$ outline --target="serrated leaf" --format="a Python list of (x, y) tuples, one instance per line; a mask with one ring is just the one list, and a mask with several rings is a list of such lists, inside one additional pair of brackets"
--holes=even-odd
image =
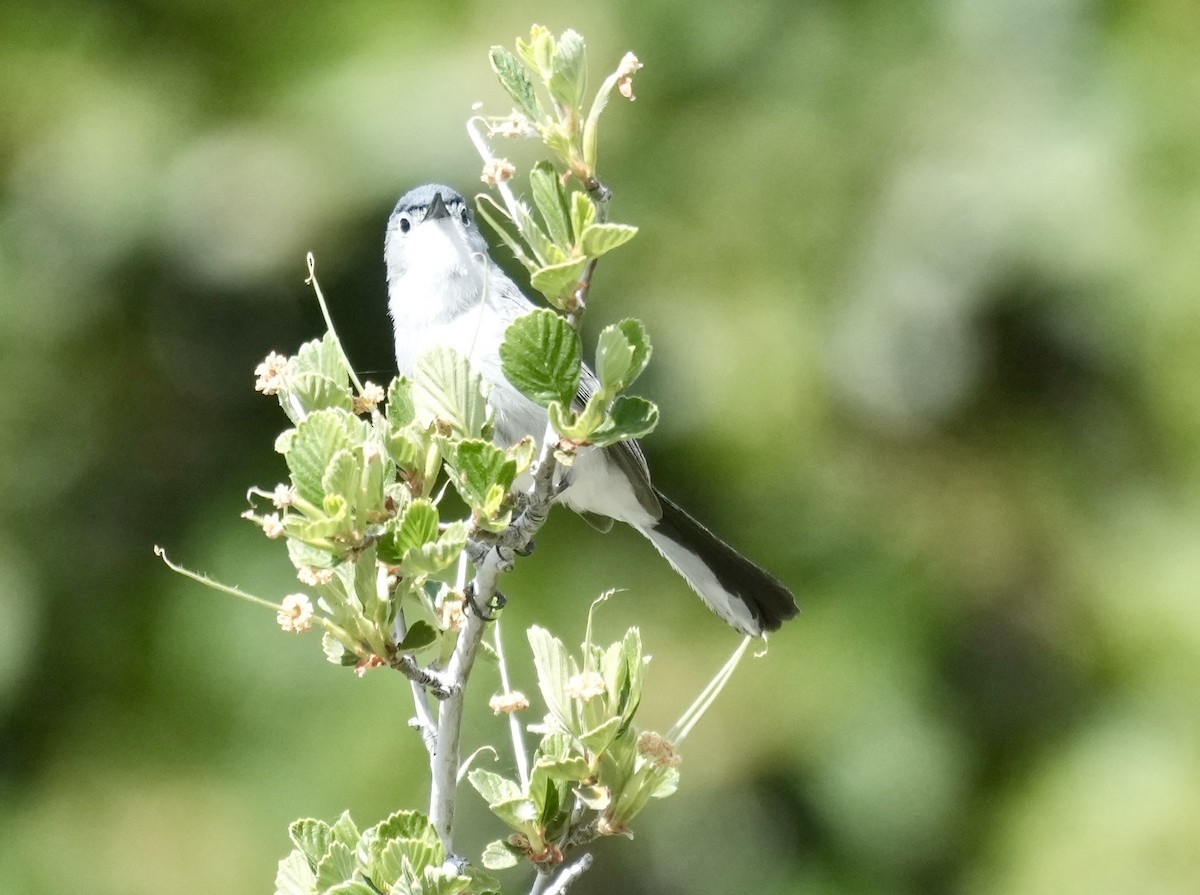
[(648, 335), (643, 324), (636, 319), (628, 318), (604, 328), (598, 340), (597, 355), (597, 374), (604, 388), (612, 395), (630, 386), (647, 366), (651, 355), (651, 347)]
[(569, 260), (541, 267), (531, 273), (531, 285), (546, 297), (549, 302), (557, 307), (563, 307), (565, 299), (575, 290), (587, 264), (586, 260)]
[(524, 203), (518, 202), (514, 209), (516, 216), (515, 222), (521, 235), (525, 240), (538, 264), (530, 270), (534, 270), (541, 266), (554, 265), (566, 261), (567, 257), (563, 249), (552, 240), (546, 230), (537, 222)]
[(357, 827), (353, 821), (349, 811), (345, 810), (334, 823), (331, 827), (331, 834), (335, 840), (342, 843), (352, 850), (356, 848), (360, 835)]
[(562, 758), (547, 758), (539, 759), (535, 764), (535, 769), (540, 771), (554, 781), (579, 782), (587, 778), (591, 773), (588, 763), (580, 756), (576, 755)]
[(399, 430), (411, 424), (416, 419), (416, 408), (413, 395), (413, 384), (407, 377), (401, 376), (394, 379), (389, 387), (386, 412), (389, 426), (392, 430)]
[(303, 344), (294, 359), (296, 373), (317, 373), (340, 383), (348, 382), (349, 374), (335, 337), (332, 332), (327, 332), (320, 340), (312, 340)]
[(438, 638), (438, 632), (427, 622), (423, 620), (417, 620), (410, 625), (402, 641), (397, 647), (404, 652), (416, 652), (433, 644)]
[(562, 317), (549, 310), (538, 310), (520, 317), (509, 326), (499, 349), (502, 370), (507, 379), (529, 399), (544, 407), (555, 401), (569, 406), (578, 388), (581, 365), (581, 352), (578, 337), (574, 330)]
[(322, 478), (322, 485), (326, 498), (332, 495), (337, 495), (349, 502), (357, 497), (362, 478), (362, 471), (360, 459), (348, 449), (341, 449), (334, 454)]
[(522, 790), (516, 782), (490, 771), (476, 768), (470, 771), (467, 776), (471, 784), (489, 806), (522, 798)]
[(327, 889), (349, 879), (353, 876), (356, 866), (354, 855), (351, 849), (341, 842), (331, 842), (328, 851), (318, 864), (316, 874), (316, 886), (319, 891)]
[(539, 812), (537, 806), (531, 799), (522, 796), (509, 800), (505, 800), (490, 804), (490, 810), (499, 820), (515, 830), (524, 832), (528, 835), (533, 833), (530, 826), (538, 820)]
[(549, 162), (543, 161), (536, 164), (530, 172), (529, 177), (533, 201), (544, 221), (550, 238), (561, 247), (568, 247), (573, 241), (570, 225), (567, 196), (557, 172)]
[(306, 857), (300, 849), (295, 849), (279, 862), (275, 882), (276, 895), (314, 895), (316, 875), (310, 866)]
[(548, 85), (550, 91), (560, 103), (573, 110), (578, 109), (582, 101), (586, 88), (586, 47), (583, 39), (575, 30), (568, 29), (557, 40), (552, 58), (553, 72)]
[(580, 742), (592, 753), (598, 755), (604, 752), (620, 732), (624, 720), (620, 717), (611, 717), (590, 730), (579, 733)]
[(323, 479), (325, 471), (336, 453), (351, 446), (341, 411), (327, 409), (312, 413), (297, 425), (293, 439), (286, 456), (293, 483), (299, 495), (310, 503), (320, 506), (324, 496)]
[(315, 869), (317, 864), (326, 853), (333, 839), (330, 827), (327, 823), (318, 819), (304, 818), (295, 821), (290, 824), (288, 829), (289, 837), (293, 843), (307, 859), (310, 866)]
[(377, 891), (366, 883), (359, 881), (347, 881), (326, 890), (322, 895), (378, 895)]
[(419, 550), (438, 539), (439, 517), (437, 509), (430, 501), (421, 499), (412, 501), (397, 520), (390, 524), (377, 543), (378, 555), (380, 560), (391, 565), (399, 565), (403, 563), (410, 552)]
[(300, 373), (286, 378), (284, 386), (279, 390), (278, 397), (282, 408), (293, 422), (298, 422), (306, 415), (316, 410), (335, 407), (349, 411), (352, 407), (352, 395), (348, 386), (320, 373)]
[(435, 542), (425, 544), (422, 548), (411, 550), (406, 554), (400, 565), (401, 573), (407, 577), (425, 576), (439, 573), (454, 564), (467, 543), (467, 527), (460, 519), (447, 525)]
[(493, 486), (499, 485), (506, 495), (516, 475), (516, 463), (491, 442), (472, 439), (455, 444), (453, 461), (455, 486), (466, 503), (475, 511), (482, 511), (489, 502)]
[(583, 229), (580, 240), (580, 247), (583, 254), (589, 258), (598, 257), (620, 246), (632, 239), (638, 233), (638, 228), (634, 226), (614, 223), (592, 223)]
[(506, 48), (494, 45), (488, 53), (492, 69), (498, 78), (502, 86), (524, 114), (531, 119), (536, 121), (541, 117), (533, 85), (526, 70), (519, 60)]
[(549, 710), (566, 728), (570, 728), (572, 715), (565, 692), (567, 683), (571, 673), (565, 646), (545, 629), (534, 625), (526, 632), (533, 656), (539, 689)]
[(537, 445), (533, 437), (527, 435), (506, 450), (506, 454), (514, 464), (516, 475), (520, 475), (530, 468), (536, 454)]
[(501, 870), (516, 866), (520, 860), (520, 853), (511, 847), (503, 840), (495, 840), (485, 847), (481, 856), (481, 862), (486, 869), (493, 870)]
[(484, 381), (464, 356), (446, 346), (438, 346), (417, 357), (415, 367), (413, 396), (417, 419), (425, 426), (437, 419), (448, 425), (459, 437), (478, 438), (488, 420), (488, 408)]
[(592, 433), (588, 441), (597, 446), (606, 446), (620, 441), (643, 437), (654, 429), (658, 421), (658, 409), (656, 405), (642, 398), (622, 395), (614, 401), (603, 424)]
[(595, 206), (586, 193), (578, 191), (571, 194), (571, 216), (572, 230), (574, 234), (581, 234), (588, 226), (594, 222), (596, 213)]

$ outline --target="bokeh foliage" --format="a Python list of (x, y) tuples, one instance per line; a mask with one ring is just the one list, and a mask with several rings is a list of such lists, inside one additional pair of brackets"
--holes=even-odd
[[(13, 2), (0, 42), (0, 494), (0, 891), (28, 893), (257, 892), (269, 886), (289, 819), (352, 812), (367, 823), (418, 799), (403, 765), (424, 761), (392, 679), (338, 675), (264, 616), (170, 576), (149, 553), (156, 541), (190, 564), (262, 594), (293, 590), (288, 564), (240, 521), (244, 482), (277, 480), (277, 416), (251, 393), (253, 367), (269, 349), (288, 350), (323, 331), (303, 278), (310, 248), (355, 365), (385, 382), (391, 365), (381, 254), (383, 224), (397, 194), (423, 180), (474, 184), (478, 163), (461, 127), (475, 99), (503, 105), (485, 51), (536, 22), (581, 30), (597, 63), (633, 49), (642, 61), (636, 104), (611, 117), (603, 158), (617, 213), (642, 232), (594, 281), (590, 326), (638, 315), (655, 335), (655, 363), (639, 385), (663, 410), (649, 449), (659, 484), (796, 588), (804, 608), (687, 742), (687, 785), (670, 802), (648, 809), (633, 847), (613, 849), (577, 891), (951, 892), (1191, 892), (1200, 873), (1200, 383), (1200, 22), (1191, 3), (761, 2), (730, 10), (674, 0), (599, 5), (323, 3), (287, 8), (263, 2)], [(733, 642), (636, 537), (598, 534), (563, 514), (506, 586), (510, 634), (536, 622), (569, 633), (598, 591), (624, 586), (597, 619), (617, 632), (636, 619), (655, 664), (645, 717), (673, 718)]]

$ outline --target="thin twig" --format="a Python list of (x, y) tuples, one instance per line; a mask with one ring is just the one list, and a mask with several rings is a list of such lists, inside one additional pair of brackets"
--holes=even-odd
[[(513, 745), (514, 755), (521, 785), (523, 790), (528, 789), (529, 779), (529, 763), (525, 748), (521, 723), (516, 712), (509, 712), (508, 717), (509, 727)], [(502, 641), (500, 620), (496, 619), (493, 632), (502, 688), (506, 694), (512, 692)]]
[(589, 869), (593, 861), (593, 857), (590, 853), (586, 853), (573, 863), (564, 867), (557, 873), (539, 873), (530, 891), (530, 895), (560, 895), (584, 873)]

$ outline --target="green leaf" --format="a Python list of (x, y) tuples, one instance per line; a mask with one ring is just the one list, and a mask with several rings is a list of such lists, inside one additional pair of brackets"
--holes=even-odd
[(487, 845), (484, 849), (481, 858), (481, 862), (486, 869), (493, 870), (500, 870), (516, 866), (521, 858), (520, 852), (509, 846), (505, 840), (495, 840)]
[(477, 768), (470, 771), (467, 776), (470, 783), (490, 806), (522, 798), (522, 791), (517, 783), (496, 773)]
[(335, 841), (340, 842), (345, 845), (353, 851), (356, 847), (360, 838), (360, 834), (352, 819), (349, 811), (345, 810), (331, 828), (331, 833)]
[(606, 446), (619, 441), (643, 437), (654, 429), (658, 421), (658, 409), (656, 405), (642, 398), (622, 395), (614, 401), (603, 424), (592, 433), (588, 441), (597, 446)]
[(350, 501), (357, 497), (362, 478), (362, 467), (358, 456), (348, 449), (341, 449), (336, 452), (330, 461), (322, 478), (322, 485), (326, 499), (332, 495), (341, 496), (345, 501)]
[(378, 554), (380, 560), (391, 565), (400, 565), (410, 551), (417, 550), (434, 541), (438, 537), (439, 518), (437, 510), (431, 502), (422, 499), (411, 502), (400, 517), (391, 524), (378, 542)]
[(610, 717), (594, 728), (579, 734), (580, 742), (592, 753), (598, 755), (603, 754), (611, 742), (616, 738), (623, 726), (623, 719), (619, 717)]
[(342, 842), (332, 842), (327, 853), (318, 864), (316, 874), (316, 886), (319, 891), (327, 889), (341, 882), (349, 880), (353, 875), (356, 868), (356, 863), (353, 851)]
[(550, 310), (537, 310), (520, 317), (509, 326), (499, 350), (503, 373), (514, 386), (532, 401), (544, 407), (555, 401), (568, 406), (577, 392), (581, 366), (581, 352), (577, 334), (563, 318)]
[(571, 194), (571, 215), (572, 233), (581, 234), (595, 219), (596, 212), (594, 204), (585, 192), (576, 191)]
[(416, 408), (413, 395), (413, 384), (407, 377), (401, 376), (394, 379), (389, 386), (387, 404), (387, 417), (389, 425), (392, 430), (400, 430), (416, 420)]
[(499, 46), (492, 46), (489, 55), (490, 63), (502, 86), (525, 115), (536, 122), (541, 116), (533, 85), (525, 68), (517, 58), (506, 48)]
[(460, 437), (470, 438), (479, 437), (488, 419), (488, 407), (484, 381), (464, 356), (446, 346), (437, 346), (418, 357), (415, 367), (413, 396), (417, 419), (425, 426), (437, 419), (450, 426), (451, 430)]
[(565, 693), (567, 682), (571, 674), (566, 648), (561, 641), (539, 626), (532, 626), (526, 634), (532, 651), (539, 688), (547, 707), (563, 726), (569, 729), (571, 725), (572, 713)]
[(573, 241), (570, 226), (567, 196), (557, 172), (549, 162), (543, 161), (537, 163), (530, 172), (529, 176), (533, 201), (542, 216), (551, 239), (561, 247), (568, 247)]
[(506, 454), (513, 463), (516, 475), (520, 475), (530, 468), (536, 454), (537, 445), (533, 437), (527, 435), (506, 450)]
[(378, 895), (377, 891), (369, 885), (364, 882), (358, 881), (348, 881), (325, 890), (324, 895)]
[(549, 91), (558, 101), (571, 110), (576, 110), (580, 107), (586, 88), (586, 47), (583, 39), (575, 30), (567, 29), (558, 39), (552, 56), (553, 73), (548, 84)]
[(517, 203), (514, 210), (517, 216), (516, 224), (519, 232), (528, 244), (539, 266), (544, 266), (558, 264), (565, 261), (567, 257), (563, 249), (552, 240), (545, 229), (540, 226), (523, 203)]
[(415, 652), (433, 644), (438, 638), (438, 632), (427, 622), (423, 620), (417, 620), (410, 625), (402, 641), (398, 646), (401, 651), (408, 652)]
[[(476, 209), (480, 217), (484, 219), (505, 244), (513, 253), (514, 257), (519, 261), (531, 272), (539, 268), (539, 263), (530, 257), (525, 251), (524, 247), (510, 231), (507, 226), (501, 224), (499, 218), (510, 220), (506, 211), (497, 204), (491, 196), (484, 194), (477, 198)], [(498, 217), (496, 217), (488, 210), (488, 206), (494, 208)]]
[(626, 389), (644, 370), (651, 356), (651, 346), (644, 325), (636, 319), (626, 319), (604, 328), (598, 340), (597, 357), (597, 374), (605, 390), (611, 395)]
[(476, 439), (462, 440), (455, 445), (453, 459), (454, 473), (454, 484), (466, 503), (475, 511), (482, 510), (489, 501), (489, 491), (498, 484), (506, 494), (511, 487), (516, 474), (516, 463), (507, 456), (505, 452), (490, 442)]
[(320, 859), (326, 854), (333, 839), (330, 827), (326, 822), (311, 818), (304, 818), (295, 821), (289, 825), (289, 837), (293, 843), (303, 854), (308, 861), (310, 867), (315, 868)]
[(541, 267), (531, 273), (531, 285), (546, 297), (549, 302), (558, 308), (564, 306), (564, 300), (575, 290), (587, 264), (586, 260), (569, 260)]
[(583, 229), (580, 240), (580, 245), (582, 253), (589, 258), (600, 256), (620, 246), (632, 239), (638, 233), (638, 228), (634, 226), (614, 223), (592, 223)]
[(312, 895), (315, 891), (316, 874), (310, 866), (303, 852), (299, 849), (295, 849), (279, 862), (275, 883), (276, 895)]
[(547, 758), (539, 759), (535, 764), (535, 769), (541, 771), (552, 780), (568, 782), (581, 782), (590, 776), (591, 771), (588, 764), (580, 755), (561, 758)]
[(302, 345), (295, 358), (296, 373), (315, 373), (323, 375), (340, 383), (348, 383), (349, 374), (335, 337), (332, 332), (328, 332), (319, 340), (313, 340)]
[(293, 422), (299, 422), (306, 415), (316, 410), (334, 407), (349, 411), (352, 407), (352, 397), (349, 387), (325, 375), (318, 373), (300, 373), (286, 378), (284, 386), (279, 390), (278, 397), (282, 408)]
[(314, 412), (298, 424), (286, 457), (293, 483), (300, 497), (318, 506), (322, 504), (324, 494), (323, 481), (325, 472), (336, 453), (351, 447), (342, 411), (327, 409)]

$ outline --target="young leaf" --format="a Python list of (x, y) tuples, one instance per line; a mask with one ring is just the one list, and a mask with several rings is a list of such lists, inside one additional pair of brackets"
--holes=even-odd
[(488, 419), (488, 407), (483, 379), (471, 366), (467, 358), (446, 346), (437, 346), (418, 357), (416, 363), (413, 396), (417, 418), (424, 426), (437, 419), (450, 426), (454, 433), (467, 438), (479, 437)]
[(348, 387), (323, 374), (311, 372), (306, 372), (287, 377), (278, 394), (281, 407), (293, 422), (298, 422), (306, 415), (316, 410), (328, 408), (339, 408), (349, 411), (352, 407), (352, 397)]
[(326, 498), (336, 495), (348, 502), (355, 502), (362, 479), (362, 468), (360, 460), (351, 450), (343, 448), (337, 451), (330, 461), (322, 478), (322, 487)]
[(495, 840), (487, 845), (484, 849), (481, 857), (481, 861), (484, 867), (490, 870), (497, 870), (506, 869), (517, 865), (520, 860), (520, 853), (511, 847), (503, 840)]
[(352, 877), (355, 869), (355, 863), (353, 851), (341, 842), (331, 842), (328, 851), (318, 864), (316, 871), (316, 886), (318, 891), (322, 891), (348, 880)]
[(508, 458), (502, 450), (490, 442), (474, 439), (458, 442), (454, 449), (454, 483), (461, 496), (473, 510), (481, 510), (489, 500), (489, 493), (494, 485), (500, 485), (506, 494), (511, 486), (516, 474), (516, 463)]
[(503, 374), (524, 395), (541, 406), (548, 406), (553, 400), (569, 406), (578, 388), (581, 364), (581, 353), (577, 334), (563, 318), (549, 310), (537, 310), (520, 317), (509, 326), (499, 350)]
[(568, 698), (565, 693), (567, 682), (571, 674), (566, 651), (563, 642), (541, 627), (533, 626), (528, 630), (527, 637), (532, 651), (539, 688), (547, 707), (565, 728), (570, 728), (572, 716)]
[(642, 398), (622, 395), (614, 401), (603, 424), (593, 431), (589, 439), (592, 444), (599, 446), (606, 446), (620, 441), (643, 437), (654, 429), (658, 420), (658, 409), (656, 405)]
[(325, 472), (336, 453), (350, 447), (350, 440), (344, 421), (348, 414), (332, 409), (325, 409), (313, 413), (298, 424), (286, 456), (293, 483), (300, 497), (316, 505), (321, 505), (324, 495), (323, 480)]
[(490, 49), (489, 57), (491, 65), (501, 84), (523, 113), (533, 121), (539, 120), (541, 116), (533, 85), (525, 68), (515, 56), (504, 47), (495, 46)]
[(438, 637), (437, 631), (427, 622), (419, 619), (411, 624), (405, 636), (398, 647), (403, 652), (416, 652), (434, 643)]
[(596, 365), (596, 373), (603, 390), (610, 395), (617, 395), (627, 384), (629, 372), (633, 369), (634, 348), (628, 341), (622, 331), (616, 325), (609, 325), (602, 330), (597, 342)]
[(352, 850), (356, 849), (360, 834), (347, 809), (340, 815), (338, 820), (331, 826), (331, 834), (335, 840), (344, 844)]
[(388, 390), (387, 409), (387, 417), (390, 428), (394, 431), (405, 427), (414, 422), (416, 415), (416, 408), (413, 395), (413, 384), (407, 377), (399, 376), (393, 380)]
[(364, 882), (354, 880), (343, 882), (324, 891), (321, 895), (378, 895), (377, 891), (369, 885)]
[(522, 793), (518, 784), (496, 773), (477, 768), (472, 770), (468, 774), (468, 780), (480, 795), (490, 806), (504, 802), (522, 798)]
[(557, 307), (564, 306), (563, 298), (569, 295), (576, 287), (586, 265), (586, 260), (569, 260), (560, 263), (543, 266), (532, 272), (531, 285), (545, 296), (550, 303)]
[(595, 206), (589, 197), (583, 192), (576, 191), (571, 194), (571, 218), (572, 230), (574, 234), (581, 234), (595, 219)]
[(534, 166), (529, 175), (532, 198), (544, 221), (551, 239), (561, 247), (567, 247), (572, 243), (567, 196), (557, 173), (549, 162), (541, 161)]
[(279, 863), (275, 883), (276, 895), (312, 895), (315, 891), (316, 873), (310, 866), (303, 852), (297, 848), (292, 851), (283, 859)]
[(326, 853), (333, 839), (329, 825), (323, 821), (311, 818), (305, 818), (294, 821), (289, 827), (289, 837), (293, 843), (301, 852), (307, 860), (310, 867), (315, 868), (317, 864)]
[(590, 258), (600, 256), (626, 243), (636, 235), (637, 227), (629, 225), (610, 223), (592, 223), (582, 231), (580, 242), (581, 249), (584, 255)]
[(569, 110), (576, 110), (580, 107), (586, 88), (586, 49), (583, 37), (573, 30), (569, 29), (558, 38), (553, 55), (553, 73), (548, 84), (551, 94)]
[(378, 541), (378, 554), (380, 560), (391, 565), (400, 565), (411, 551), (417, 551), (437, 539), (439, 519), (437, 509), (428, 500), (414, 500), (405, 510), (399, 520), (392, 523)]

